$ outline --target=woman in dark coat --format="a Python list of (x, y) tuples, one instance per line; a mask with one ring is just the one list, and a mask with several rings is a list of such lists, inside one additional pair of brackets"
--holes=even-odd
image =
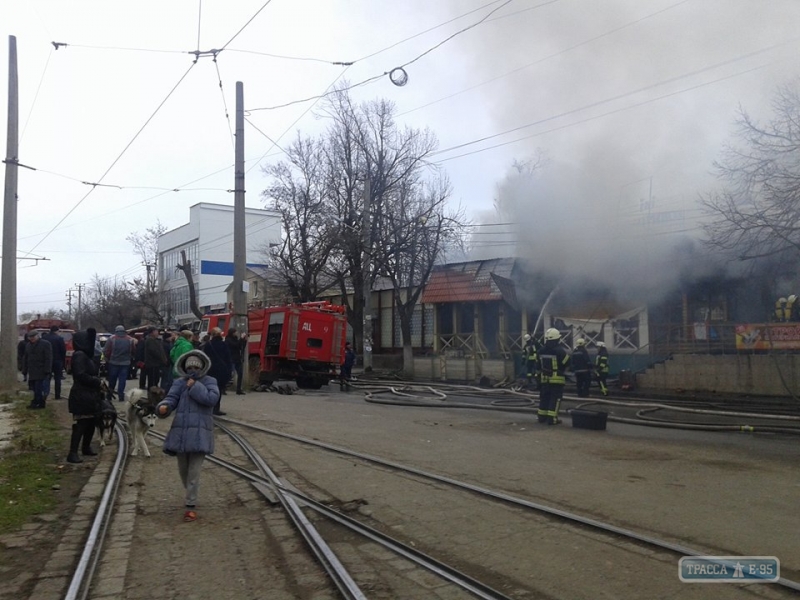
[[(211, 336), (210, 339), (202, 349), (211, 361), (211, 366), (208, 374), (216, 379), (221, 396), (225, 394), (225, 389), (231, 377), (232, 363), (230, 352), (222, 336), (222, 330), (216, 326), (210, 331)], [(219, 415), (224, 415), (218, 402), (214, 410), (214, 414)]]
[(101, 380), (98, 376), (98, 369), (93, 359), (96, 335), (96, 329), (91, 328), (76, 332), (73, 336), (73, 342), (72, 371), (73, 383), (68, 399), (68, 408), (73, 417), (72, 433), (67, 461), (71, 463), (81, 463), (82, 460), (78, 454), (78, 448), (81, 444), (83, 456), (94, 456), (98, 454), (91, 449), (91, 442), (95, 429), (95, 417), (99, 410), (102, 402)]
[(195, 510), (198, 492), (200, 472), (205, 456), (214, 452), (213, 419), (212, 413), (219, 400), (219, 391), (216, 380), (207, 374), (210, 367), (210, 359), (200, 350), (193, 350), (179, 356), (175, 368), (178, 374), (164, 400), (157, 405), (156, 414), (163, 418), (174, 412), (175, 414), (171, 427), (163, 443), (163, 452), (177, 457), (180, 478), (186, 491), (185, 500), (186, 511), (184, 517), (184, 521), (194, 521), (197, 517)]

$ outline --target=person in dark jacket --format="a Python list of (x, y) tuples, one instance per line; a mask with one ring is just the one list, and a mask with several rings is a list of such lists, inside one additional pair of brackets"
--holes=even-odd
[(352, 374), (352, 369), (355, 363), (356, 355), (350, 342), (346, 342), (343, 360), (340, 370), (340, 391), (344, 391), (349, 388), (349, 384)]
[(243, 376), (243, 364), (247, 346), (247, 334), (238, 335), (236, 328), (230, 328), (225, 338), (225, 342), (228, 347), (230, 353), (233, 370), (236, 374), (236, 395), (242, 395), (246, 393), (242, 390)]
[(185, 508), (184, 521), (193, 521), (197, 519), (196, 508), (201, 468), (206, 455), (214, 453), (213, 412), (218, 403), (220, 395), (216, 379), (208, 374), (211, 364), (209, 357), (199, 350), (192, 350), (179, 357), (175, 367), (179, 376), (174, 382), (163, 401), (157, 405), (156, 414), (163, 419), (174, 411), (175, 415), (168, 433), (163, 444), (163, 450), (167, 455), (177, 456), (179, 474), (185, 490)]
[(23, 382), (27, 382), (27, 373), (24, 369), (24, 362), (25, 352), (28, 344), (27, 335), (18, 342), (17, 349), (17, 368), (23, 375)]
[[(211, 364), (208, 374), (216, 379), (219, 390), (221, 395), (225, 395), (225, 388), (230, 379), (232, 368), (232, 364), (230, 352), (222, 337), (222, 330), (215, 326), (210, 333), (210, 338), (203, 348), (203, 352), (209, 357)], [(221, 403), (218, 403), (214, 410), (215, 415), (224, 415), (225, 413), (221, 411)]]
[(145, 334), (144, 347), (144, 369), (146, 373), (146, 384), (144, 390), (154, 386), (158, 387), (161, 375), (162, 369), (169, 364), (167, 356), (164, 350), (163, 342), (158, 333), (158, 330), (154, 327), (150, 327)]
[[(66, 358), (66, 345), (64, 340), (58, 333), (59, 327), (55, 325), (50, 327), (50, 331), (41, 337), (50, 343), (52, 350), (52, 377), (54, 381), (54, 387), (55, 399), (61, 399), (61, 384)], [(45, 400), (50, 392), (50, 379), (49, 377), (46, 384)]]
[(146, 372), (144, 366), (145, 336), (140, 333), (135, 334), (136, 344), (134, 359), (134, 367), (131, 379), (136, 379), (138, 370), (139, 388), (145, 389), (146, 383)]
[(161, 387), (165, 393), (169, 391), (173, 382), (173, 364), (171, 360), (171, 351), (175, 342), (176, 332), (172, 331), (165, 331), (162, 335), (162, 343), (167, 360), (167, 364), (161, 369)]
[(103, 349), (107, 370), (108, 386), (109, 390), (107, 398), (110, 402), (113, 396), (113, 392), (116, 388), (118, 400), (122, 403), (125, 399), (125, 391), (129, 370), (135, 354), (136, 342), (134, 338), (129, 336), (122, 325), (117, 325), (113, 336), (109, 338)]
[(95, 417), (99, 410), (102, 402), (102, 384), (96, 364), (93, 359), (96, 336), (96, 329), (90, 328), (86, 330), (76, 332), (73, 336), (73, 342), (72, 371), (73, 383), (68, 399), (68, 408), (73, 417), (72, 433), (67, 461), (71, 463), (79, 463), (83, 462), (77, 452), (80, 445), (84, 456), (96, 456), (97, 453), (92, 450), (91, 443), (95, 428)]
[(38, 331), (32, 331), (27, 334), (28, 340), (24, 358), (24, 371), (28, 376), (29, 388), (33, 391), (34, 397), (28, 408), (33, 409), (44, 409), (46, 405), (46, 385), (52, 371), (52, 348), (46, 340), (42, 340)]
[(575, 344), (575, 348), (570, 359), (570, 365), (575, 375), (577, 388), (577, 393), (579, 397), (588, 397), (589, 395), (593, 369), (592, 360), (587, 351), (585, 339), (579, 338)]

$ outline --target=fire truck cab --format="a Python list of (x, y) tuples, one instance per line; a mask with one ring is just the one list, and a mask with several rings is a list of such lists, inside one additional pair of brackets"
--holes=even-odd
[[(326, 301), (263, 308), (250, 310), (248, 314), (248, 364), (251, 381), (269, 385), (279, 379), (294, 379), (301, 388), (318, 389), (336, 376), (344, 355), (347, 325), (344, 306), (334, 305)], [(205, 315), (200, 332), (206, 332), (217, 326), (226, 334), (231, 322), (231, 313)]]

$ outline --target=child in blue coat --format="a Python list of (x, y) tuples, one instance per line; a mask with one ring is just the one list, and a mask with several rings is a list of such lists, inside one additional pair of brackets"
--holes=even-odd
[(174, 418), (163, 445), (163, 452), (177, 457), (179, 474), (186, 492), (184, 521), (190, 522), (197, 519), (196, 509), (200, 472), (205, 456), (214, 452), (213, 420), (213, 410), (221, 398), (216, 379), (207, 374), (211, 364), (209, 357), (201, 351), (193, 350), (180, 356), (176, 364), (175, 369), (179, 376), (173, 383), (164, 400), (158, 404), (156, 412), (162, 418), (174, 412)]

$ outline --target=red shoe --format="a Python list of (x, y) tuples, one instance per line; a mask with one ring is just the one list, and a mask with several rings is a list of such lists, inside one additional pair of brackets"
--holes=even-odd
[(193, 522), (197, 520), (197, 513), (193, 510), (187, 510), (184, 515), (184, 522)]

